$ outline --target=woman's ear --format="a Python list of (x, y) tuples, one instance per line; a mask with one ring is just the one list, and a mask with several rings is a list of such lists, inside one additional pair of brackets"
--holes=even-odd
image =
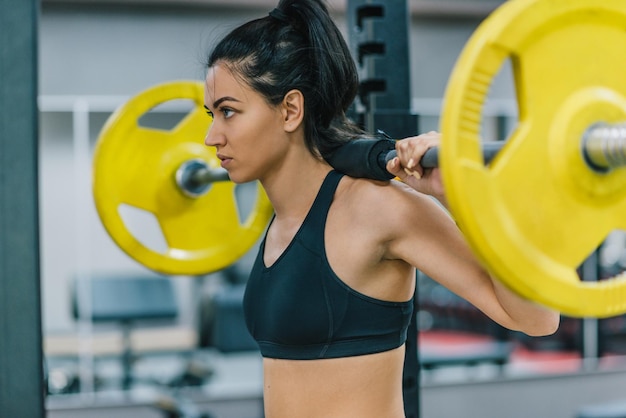
[(285, 131), (290, 132), (294, 132), (301, 125), (304, 118), (304, 96), (299, 90), (293, 89), (285, 94), (282, 104), (282, 111)]

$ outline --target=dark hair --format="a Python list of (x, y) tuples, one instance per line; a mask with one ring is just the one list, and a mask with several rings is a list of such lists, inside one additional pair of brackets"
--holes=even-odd
[(230, 32), (214, 49), (207, 60), (210, 67), (221, 61), (235, 74), (242, 77), (245, 83), (265, 97), (269, 105), (278, 105), (290, 89), (300, 90), (305, 98), (305, 112), (304, 121), (306, 146), (315, 155), (327, 156), (339, 146), (350, 140), (363, 135), (363, 131), (346, 117), (346, 112), (353, 101), (358, 91), (358, 73), (348, 47), (322, 0), (281, 0), (275, 10), (265, 17), (248, 22)]

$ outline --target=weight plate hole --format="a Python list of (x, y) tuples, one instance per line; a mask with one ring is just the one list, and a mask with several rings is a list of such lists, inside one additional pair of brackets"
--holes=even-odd
[[(604, 279), (614, 277), (624, 273), (626, 270), (626, 231), (622, 230), (613, 230), (606, 238), (598, 249), (598, 261), (599, 271), (598, 273), (599, 279)], [(580, 266), (579, 271), (580, 273), (585, 266)]]
[(142, 115), (138, 120), (138, 125), (145, 128), (169, 131), (173, 130), (185, 117), (187, 115), (194, 110), (196, 106), (195, 102), (189, 99), (177, 99), (175, 100), (170, 100), (154, 107)]
[(126, 228), (134, 238), (147, 248), (161, 254), (165, 254), (169, 248), (166, 241), (161, 228), (157, 219), (152, 213), (126, 204), (120, 204), (118, 208), (119, 215), (124, 223)]
[(251, 214), (254, 208), (258, 194), (258, 186), (256, 182), (250, 182), (248, 183), (237, 184), (234, 189), (234, 197), (236, 204), (237, 213), (240, 224), (244, 224)]
[[(507, 141), (519, 123), (520, 110), (518, 106), (519, 100), (504, 99), (507, 97), (516, 97), (519, 93), (515, 75), (516, 67), (515, 59), (510, 57), (503, 61), (501, 67), (492, 80), (482, 110), (482, 116), (481, 131), (480, 136), (484, 142)], [(485, 165), (488, 166), (497, 153), (489, 151), (485, 153)]]

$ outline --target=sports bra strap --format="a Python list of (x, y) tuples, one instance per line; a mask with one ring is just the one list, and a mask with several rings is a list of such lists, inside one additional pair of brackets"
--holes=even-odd
[(336, 192), (338, 183), (344, 175), (334, 170), (329, 172), (324, 181), (306, 218), (303, 226), (309, 225), (313, 225), (313, 230), (320, 234), (318, 237), (322, 237), (321, 243), (324, 244), (324, 226), (326, 226), (326, 218)]

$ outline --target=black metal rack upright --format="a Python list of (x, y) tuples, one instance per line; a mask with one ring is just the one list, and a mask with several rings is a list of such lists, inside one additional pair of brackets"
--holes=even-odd
[[(415, 135), (418, 131), (418, 115), (411, 113), (411, 75), (409, 46), (410, 32), (410, 17), (407, 0), (349, 0), (347, 4), (347, 16), (349, 45), (359, 70), (360, 84), (358, 100), (353, 106), (351, 116), (370, 132), (382, 131), (394, 138), (401, 138)], [(420, 414), (419, 366), (417, 345), (418, 339), (416, 317), (414, 316), (408, 331), (403, 381), (403, 389), (405, 412), (407, 418), (418, 418)], [(414, 299), (416, 304), (414, 313), (417, 311), (417, 294)]]

